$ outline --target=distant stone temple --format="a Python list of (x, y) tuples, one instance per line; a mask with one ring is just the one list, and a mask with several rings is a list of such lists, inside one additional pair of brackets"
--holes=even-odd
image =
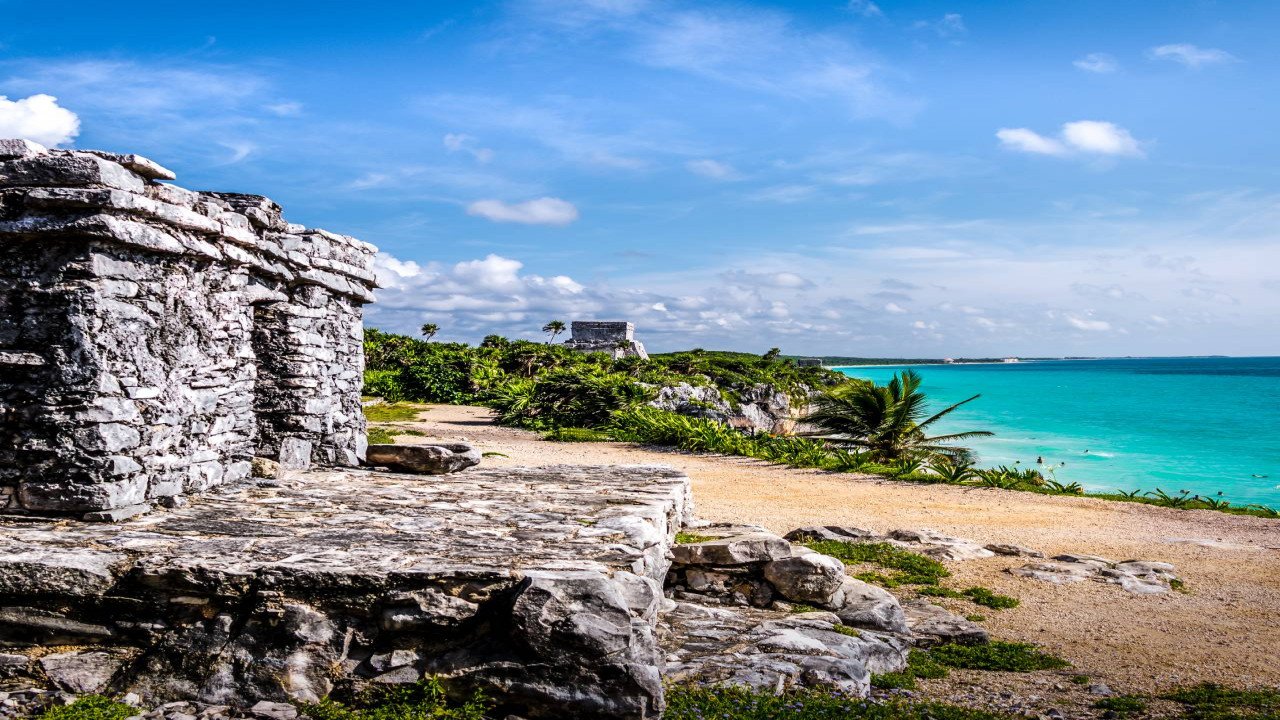
[(272, 457), (288, 468), (358, 465), (366, 447), (360, 397), (363, 364), (362, 305), (372, 301), (374, 247), (355, 239), (286, 222), (278, 205), (261, 196), (192, 191), (159, 181), (174, 180), (172, 172), (142, 157), (101, 152), (49, 150), (26, 140), (0, 140), (0, 512), (83, 513), (114, 519), (249, 475), (253, 456)]
[(573, 321), (571, 325), (571, 338), (565, 342), (566, 346), (582, 352), (606, 352), (616, 359), (631, 356), (649, 359), (642, 342), (636, 341), (634, 336), (635, 330), (632, 322), (618, 321)]

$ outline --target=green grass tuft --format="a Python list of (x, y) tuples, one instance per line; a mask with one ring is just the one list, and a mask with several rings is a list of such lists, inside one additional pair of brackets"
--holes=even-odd
[(931, 586), (937, 585), (940, 579), (950, 575), (949, 571), (939, 562), (919, 554), (903, 550), (889, 543), (860, 543), (840, 541), (811, 541), (802, 543), (820, 553), (834, 557), (846, 563), (874, 564), (897, 572), (887, 576), (878, 576), (887, 587), (906, 584)]
[(676, 685), (668, 687), (666, 695), (668, 704), (663, 720), (1009, 720), (1012, 716), (941, 703), (894, 701), (879, 703), (828, 691), (816, 690), (791, 691), (778, 695), (768, 691), (758, 691), (740, 687), (716, 687)]
[(976, 604), (993, 609), (1011, 609), (1019, 606), (1020, 601), (1013, 597), (997, 594), (984, 587), (971, 587), (963, 591), (963, 595), (967, 597)]
[(367, 430), (367, 440), (370, 445), (374, 445), (395, 444), (395, 436), (385, 428), (379, 427), (369, 427)]
[(1255, 690), (1237, 690), (1210, 683), (1205, 683), (1194, 687), (1181, 689), (1167, 695), (1166, 699), (1178, 702), (1186, 706), (1186, 720), (1275, 720), (1280, 717), (1280, 690), (1267, 688)]
[(986, 620), (986, 616), (979, 614), (970, 614), (965, 616), (965, 619), (971, 622), (982, 622)]
[(49, 708), (36, 717), (40, 720), (121, 720), (140, 714), (140, 710), (128, 705), (100, 695), (86, 695), (80, 697), (69, 705)]
[(1132, 714), (1141, 713), (1145, 711), (1147, 707), (1146, 701), (1140, 697), (1129, 695), (1121, 695), (1101, 699), (1093, 704), (1093, 708), (1101, 710), (1110, 711), (1116, 717), (1124, 718)]
[(1071, 666), (1067, 661), (1039, 650), (1031, 644), (996, 641), (983, 645), (971, 645), (948, 644), (929, 649), (929, 656), (938, 663), (950, 667), (964, 669), (1019, 672), (1065, 668)]
[(685, 532), (677, 532), (675, 536), (675, 542), (678, 544), (695, 544), (718, 539), (717, 537), (713, 536), (700, 535), (695, 533)]
[(372, 689), (361, 694), (349, 703), (341, 703), (327, 698), (313, 704), (304, 705), (300, 709), (313, 720), (483, 720), (491, 704), (478, 692), (460, 703), (451, 700), (438, 680), (431, 678), (413, 684)]
[(393, 403), (389, 404), (381, 403), (367, 406), (363, 408), (366, 419), (371, 422), (389, 422), (417, 420), (420, 414), (424, 412), (429, 408), (407, 403)]
[(841, 624), (837, 624), (832, 628), (837, 632), (848, 636), (857, 638), (861, 637), (861, 633), (857, 629)]
[(612, 441), (613, 437), (606, 432), (601, 430), (586, 428), (556, 428), (546, 434), (545, 439), (554, 441), (569, 442), (605, 442)]

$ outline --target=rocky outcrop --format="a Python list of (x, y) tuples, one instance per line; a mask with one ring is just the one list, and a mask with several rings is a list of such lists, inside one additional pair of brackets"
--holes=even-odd
[(248, 477), (254, 455), (275, 459), (288, 470), (319, 464), (356, 466), (364, 452), (364, 422), (359, 403), (363, 360), (361, 305), (372, 301), (374, 247), (355, 239), (286, 222), (278, 205), (260, 196), (191, 191), (166, 183), (174, 173), (140, 156), (91, 151), (48, 150), (28, 141), (0, 142), (0, 512), (80, 514), (111, 521), (131, 517), (157, 503)]
[(665, 586), (673, 599), (709, 605), (733, 605), (760, 608), (788, 608), (793, 604), (808, 605), (833, 612), (844, 625), (893, 633), (907, 633), (907, 627), (901, 607), (894, 596), (881, 588), (847, 576), (845, 566), (838, 560), (802, 546), (794, 546), (782, 538), (758, 526), (721, 524), (696, 528), (697, 534), (707, 538), (699, 542), (678, 545), (673, 552), (673, 563)]
[(135, 694), (151, 707), (169, 700), (248, 708), (257, 704), (308, 701), (378, 683), (408, 683), (433, 674), (460, 696), (480, 688), (500, 704), (498, 718), (512, 712), (524, 718), (657, 718), (663, 707), (656, 628), (673, 535), (691, 511), (688, 479), (669, 469), (649, 466), (555, 467), (480, 469), (430, 479), (356, 470), (320, 470), (216, 488), (182, 508), (145, 515), (116, 525), (0, 518), (0, 662), (8, 676), (53, 689)]
[(774, 433), (788, 433), (795, 429), (799, 408), (794, 407), (789, 396), (766, 384), (761, 384), (739, 391), (741, 401), (726, 399), (715, 385), (694, 386), (687, 383), (657, 389), (657, 397), (648, 404), (654, 407), (679, 414), (715, 420), (740, 429)]
[(366, 452), (366, 465), (386, 467), (390, 471), (436, 475), (457, 472), (481, 463), (481, 453), (471, 445), (463, 443), (451, 444), (412, 445), (392, 444), (370, 445)]
[(687, 602), (671, 602), (662, 614), (659, 632), (662, 647), (667, 651), (664, 674), (670, 681), (738, 685), (773, 691), (794, 687), (821, 687), (856, 696), (868, 695), (870, 675), (902, 670), (910, 644), (904, 636), (865, 630), (850, 630), (836, 615), (826, 612), (789, 613), (783, 611), (741, 607), (716, 607)]
[(1160, 594), (1169, 592), (1181, 583), (1172, 564), (1153, 561), (1131, 560), (1119, 562), (1096, 556), (1065, 554), (1053, 557), (1050, 561), (1038, 562), (1007, 570), (1010, 574), (1056, 584), (1069, 584), (1090, 581), (1119, 585), (1125, 591), (1136, 594)]

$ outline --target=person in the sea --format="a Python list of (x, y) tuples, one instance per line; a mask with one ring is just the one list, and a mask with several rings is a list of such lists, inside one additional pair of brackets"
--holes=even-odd
[(1042, 456), (1038, 456), (1036, 460), (1037, 465), (1038, 464), (1044, 464), (1044, 461)]

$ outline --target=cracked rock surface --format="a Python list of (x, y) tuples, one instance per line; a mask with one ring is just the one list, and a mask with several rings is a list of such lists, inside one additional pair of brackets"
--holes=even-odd
[[(554, 467), (477, 470), (425, 478), (354, 470), (311, 471), (263, 481), (222, 486), (185, 506), (107, 525), (62, 520), (0, 519), (0, 639), (5, 648), (4, 675), (15, 682), (68, 691), (134, 692), (147, 703), (188, 701), (245, 708), (260, 702), (300, 702), (377, 683), (412, 682), (432, 673), (463, 694), (478, 687), (520, 717), (653, 718), (661, 711), (660, 661), (654, 632), (673, 536), (690, 511), (688, 479), (660, 466)], [(73, 646), (51, 654), (50, 646)]]

